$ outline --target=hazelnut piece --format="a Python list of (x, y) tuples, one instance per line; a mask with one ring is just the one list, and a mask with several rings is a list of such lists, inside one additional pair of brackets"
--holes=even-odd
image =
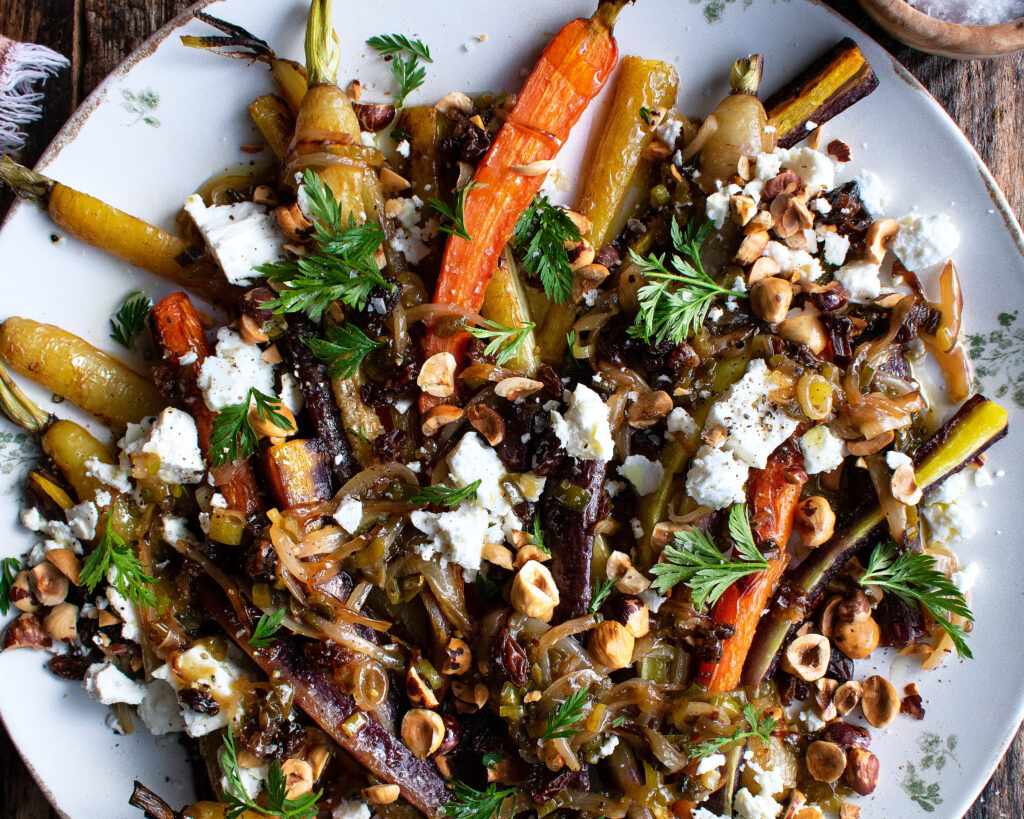
[(820, 716), (824, 721), (829, 722), (837, 718), (838, 714), (833, 699), (838, 686), (837, 681), (829, 678), (822, 678), (814, 682), (815, 689), (813, 694), (814, 702)]
[(458, 407), (445, 404), (441, 404), (431, 408), (424, 414), (421, 425), (421, 431), (425, 437), (431, 437), (437, 434), (445, 425), (459, 421), (463, 415), (463, 410)]
[(635, 637), (621, 624), (614, 621), (605, 621), (598, 624), (591, 634), (589, 649), (598, 663), (607, 666), (611, 671), (623, 668), (630, 664), (635, 644)]
[(442, 667), (442, 673), (449, 675), (460, 675), (469, 671), (472, 663), (472, 653), (467, 643), (460, 638), (451, 637), (445, 647), (445, 655)]
[(861, 704), (862, 710), (867, 721), (875, 728), (882, 728), (890, 724), (900, 711), (901, 699), (897, 691), (891, 683), (879, 675), (871, 675), (863, 684)]
[(757, 317), (773, 325), (783, 322), (791, 304), (793, 295), (792, 288), (789, 282), (783, 279), (772, 277), (766, 277), (755, 281), (750, 290), (750, 306)]
[(869, 751), (856, 747), (852, 747), (847, 750), (847, 762), (845, 776), (846, 783), (856, 792), (861, 795), (867, 795), (873, 792), (877, 786), (880, 765), (877, 757)]
[(362, 790), (362, 794), (367, 801), (376, 804), (390, 804), (396, 801), (399, 797), (400, 793), (400, 789), (398, 785), (390, 784), (383, 784), (367, 787)]
[(6, 651), (19, 648), (48, 649), (52, 647), (52, 639), (44, 633), (40, 621), (34, 614), (22, 613), (9, 624), (4, 634), (0, 650)]
[(48, 562), (43, 562), (29, 570), (29, 581), (36, 600), (44, 606), (54, 606), (64, 601), (69, 589), (69, 581), (54, 565)]
[(913, 463), (904, 463), (895, 469), (890, 480), (891, 491), (896, 500), (906, 505), (911, 506), (918, 504), (922, 498), (923, 492), (917, 483)]
[(880, 630), (876, 621), (872, 617), (868, 616), (861, 620), (847, 621), (840, 620), (834, 625), (832, 638), (838, 648), (851, 659), (855, 660), (867, 658), (878, 646), (880, 638)]
[(513, 172), (522, 176), (532, 177), (545, 176), (555, 165), (555, 161), (550, 159), (541, 159), (527, 163), (510, 165), (509, 169)]
[(515, 376), (503, 379), (496, 384), (494, 390), (498, 396), (514, 402), (519, 399), (535, 393), (543, 387), (543, 383), (539, 381), (524, 377)]
[(806, 763), (809, 771), (816, 781), (829, 783), (837, 781), (843, 774), (847, 764), (847, 756), (839, 745), (831, 742), (818, 740), (809, 745), (806, 754)]
[(634, 638), (638, 639), (647, 635), (650, 629), (649, 609), (646, 603), (638, 597), (632, 596), (623, 596), (617, 600), (617, 615), (616, 619), (624, 625), (626, 629)]
[(549, 569), (537, 561), (531, 560), (524, 564), (513, 580), (510, 596), (513, 607), (518, 611), (530, 617), (546, 622), (550, 621), (553, 611), (560, 601), (558, 590)]
[(58, 549), (53, 549), (46, 553), (46, 560), (51, 563), (75, 585), (80, 585), (81, 562), (71, 549), (61, 548)]
[(754, 216), (757, 211), (757, 205), (753, 198), (749, 196), (741, 194), (734, 194), (730, 199), (730, 208), (733, 220), (737, 225), (742, 226), (746, 225)]
[(865, 257), (876, 265), (881, 265), (886, 253), (886, 244), (899, 232), (899, 224), (893, 219), (889, 218), (874, 222), (868, 229), (865, 238)]
[(12, 604), (21, 611), (28, 613), (34, 613), (40, 610), (40, 605), (34, 600), (30, 586), (29, 578), (29, 574), (27, 570), (21, 570), (16, 576), (9, 589), (8, 596)]
[(627, 421), (630, 427), (645, 429), (655, 425), (659, 421), (667, 416), (673, 408), (673, 401), (666, 391), (658, 390), (640, 395), (632, 404), (627, 413)]
[(434, 108), (444, 114), (451, 116), (456, 112), (468, 115), (473, 111), (473, 102), (467, 93), (459, 92), (450, 92), (435, 103)]
[(763, 256), (756, 260), (750, 268), (747, 275), (748, 284), (751, 286), (757, 282), (777, 275), (780, 271), (780, 266), (775, 260), (769, 257)]
[(466, 416), (471, 426), (485, 438), (491, 446), (498, 446), (505, 438), (505, 422), (495, 410), (485, 404), (479, 403), (469, 407), (466, 412)]
[(794, 523), (803, 546), (810, 548), (814, 548), (823, 544), (831, 538), (835, 530), (836, 517), (827, 499), (820, 496), (812, 496), (801, 502), (797, 507)]
[(55, 640), (73, 642), (77, 637), (77, 621), (79, 610), (77, 606), (69, 603), (60, 603), (52, 608), (43, 621), (43, 627), (47, 634)]
[(798, 345), (806, 346), (815, 355), (820, 354), (825, 348), (827, 344), (827, 339), (824, 327), (818, 315), (799, 315), (781, 322), (778, 328), (779, 335), (786, 340)]
[(861, 814), (861, 810), (859, 806), (849, 802), (845, 802), (840, 805), (839, 814), (839, 819), (860, 819)]
[(295, 433), (297, 428), (294, 416), (291, 411), (280, 401), (267, 401), (268, 409), (281, 416), (283, 420), (280, 425), (274, 422), (267, 410), (262, 410), (254, 403), (248, 408), (248, 421), (254, 433), (260, 438), (284, 438)]
[(615, 589), (624, 594), (637, 594), (649, 588), (652, 582), (632, 566), (629, 556), (619, 551), (613, 551), (606, 561), (606, 576), (615, 580)]
[(433, 355), (426, 359), (417, 378), (417, 384), (424, 392), (435, 397), (446, 398), (451, 396), (454, 392), (454, 376), (456, 368), (456, 360), (450, 352), (445, 351)]
[(443, 719), (438, 713), (425, 709), (410, 709), (402, 719), (401, 728), (401, 733), (403, 741), (417, 759), (425, 760), (439, 749), (445, 735), (445, 725)]
[(862, 694), (862, 684), (856, 680), (850, 680), (839, 686), (834, 695), (833, 700), (838, 715), (844, 716), (852, 712), (860, 701)]
[(289, 758), (281, 765), (281, 772), (285, 777), (287, 799), (292, 800), (311, 792), (314, 781), (312, 766), (306, 760), (297, 758)]
[(439, 705), (436, 696), (430, 684), (414, 666), (409, 667), (406, 678), (406, 686), (407, 694), (411, 702), (427, 708), (435, 708)]
[(767, 231), (761, 230), (757, 230), (746, 235), (742, 241), (734, 257), (735, 263), (745, 266), (752, 264), (764, 251), (769, 241), (769, 235)]
[(782, 663), (783, 669), (805, 681), (812, 682), (823, 677), (827, 671), (830, 655), (830, 646), (827, 638), (819, 634), (810, 633), (798, 637), (791, 642), (783, 654)]

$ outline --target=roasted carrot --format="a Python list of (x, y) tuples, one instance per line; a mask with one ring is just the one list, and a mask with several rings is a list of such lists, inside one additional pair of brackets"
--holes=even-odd
[[(216, 414), (208, 408), (198, 384), (198, 374), (203, 361), (213, 353), (206, 339), (201, 322), (189, 298), (184, 292), (171, 294), (153, 307), (148, 320), (156, 348), (163, 354), (163, 365), (179, 384), (185, 406), (196, 421), (200, 447), (204, 457), (208, 457), (211, 433)], [(212, 470), (218, 489), (224, 497), (230, 509), (241, 511), (248, 515), (263, 510), (252, 468), (246, 463), (217, 467)], [(196, 357), (190, 364), (182, 365), (181, 359), (191, 353)]]
[[(601, 89), (617, 63), (618, 51), (612, 32), (614, 21), (626, 0), (604, 0), (592, 18), (571, 20), (547, 45), (504, 124), (474, 174), (472, 185), (465, 197), (464, 220), (470, 241), (453, 235), (448, 238), (434, 299), (437, 303), (455, 305), (477, 313), (481, 307), (488, 284), (519, 217), (539, 190), (544, 177), (521, 175), (511, 167), (555, 157), (585, 108)], [(441, 337), (430, 328), (426, 341), (426, 356), (448, 351), (460, 360), (469, 336), (464, 332)], [(425, 393), (421, 398), (421, 409), (434, 403)]]
[(717, 663), (701, 663), (697, 681), (713, 692), (731, 691), (739, 684), (744, 663), (764, 607), (790, 560), (790, 555), (785, 552), (785, 545), (789, 537), (800, 493), (800, 487), (787, 472), (799, 456), (788, 450), (771, 456), (765, 469), (753, 471), (748, 488), (748, 498), (753, 534), (759, 546), (774, 542), (781, 551), (779, 556), (769, 560), (770, 568), (751, 577), (747, 583), (739, 582), (730, 587), (714, 605), (711, 614), (717, 622), (731, 624), (735, 629), (734, 635), (724, 641), (722, 656)]

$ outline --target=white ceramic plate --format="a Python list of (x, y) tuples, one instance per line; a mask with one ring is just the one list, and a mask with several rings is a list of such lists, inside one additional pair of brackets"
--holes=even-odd
[[(885, 51), (831, 10), (804, 0), (785, 2), (714, 0), (644, 0), (624, 10), (616, 31), (622, 52), (670, 60), (680, 69), (680, 110), (704, 116), (726, 91), (731, 60), (757, 50), (767, 56), (763, 89), (770, 93), (841, 36), (855, 37), (880, 77), (879, 90), (827, 126), (828, 138), (841, 137), (853, 150), (853, 164), (877, 171), (892, 192), (891, 216), (912, 210), (950, 213), (964, 236), (955, 257), (965, 289), (970, 345), (981, 361), (979, 387), (1002, 400), (1016, 425), (1024, 405), (1024, 321), (1016, 312), (1024, 303), (1024, 238), (985, 167), (946, 114)], [(928, 714), (922, 723), (900, 716), (872, 745), (882, 763), (881, 783), (864, 815), (960, 817), (984, 785), (1015, 732), (1024, 710), (1024, 656), (1018, 650), (1024, 602), (1018, 582), (1024, 567), (1024, 537), (1020, 535), (1021, 439), (1010, 438), (991, 452), (990, 466), (1006, 473), (978, 497), (977, 535), (960, 550), (966, 559), (980, 561), (983, 570), (972, 601), (978, 623), (970, 641), (976, 660), (915, 676), (910, 663), (887, 658), (881, 670), (898, 686), (917, 678)], [(272, 88), (265, 69), (183, 48), (176, 29), (208, 34), (207, 26), (179, 17), (102, 84), (60, 134), (39, 165), (46, 173), (166, 228), (196, 185), (215, 172), (251, 160), (238, 146), (259, 141), (246, 110), (249, 101)], [(62, 814), (73, 818), (136, 816), (126, 803), (136, 777), (179, 806), (189, 800), (193, 787), (183, 751), (175, 740), (156, 741), (142, 728), (132, 737), (116, 737), (104, 724), (106, 709), (90, 700), (81, 687), (55, 679), (44, 669), (44, 655), (21, 650), (0, 655), (0, 710), (6, 727), (37, 779)], [(542, 45), (571, 16), (589, 16), (594, 0), (423, 3), (419, 0), (366, 0), (338, 4), (337, 21), (343, 54), (341, 83), (358, 76), (373, 98), (391, 87), (386, 69), (363, 43), (373, 34), (394, 31), (422, 36), (434, 53), (427, 84), (412, 100), (432, 100), (452, 90), (516, 89)], [(66, 327), (105, 349), (121, 353), (108, 338), (107, 320), (124, 294), (139, 286), (158, 299), (172, 290), (166, 283), (73, 240), (53, 243), (54, 228), (35, 207), (15, 208), (0, 234), (0, 258), (6, 284), (2, 314), (27, 316)], [(207, 10), (267, 38), (282, 56), (299, 58), (307, 4), (301, 0), (216, 0)], [(0, 555), (20, 555), (32, 546), (31, 536), (16, 525), (20, 480), (33, 456), (31, 441), (7, 424), (0, 431)], [(595, 103), (563, 152), (562, 167), (575, 168), (585, 148), (586, 134), (603, 104)], [(74, 412), (64, 403), (53, 408), (60, 416)], [(50, 398), (33, 390), (46, 407)]]

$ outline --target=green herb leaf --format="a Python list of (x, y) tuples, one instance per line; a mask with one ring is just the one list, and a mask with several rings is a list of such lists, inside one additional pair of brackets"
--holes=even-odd
[(544, 543), (540, 519), (539, 515), (534, 518), (533, 528), (530, 537), (530, 543), (538, 549), (546, 554), (550, 554), (550, 550)]
[(898, 554), (894, 542), (877, 544), (870, 557), (865, 574), (857, 581), (863, 586), (875, 585), (911, 605), (920, 604), (936, 622), (951, 638), (961, 658), (974, 658), (966, 643), (965, 632), (962, 627), (951, 622), (948, 615), (955, 615), (973, 622), (973, 615), (962, 592), (938, 567), (934, 556), (923, 553), (905, 552)]
[(547, 197), (538, 195), (520, 217), (513, 232), (512, 240), (513, 248), (521, 256), (523, 265), (530, 274), (539, 278), (546, 294), (553, 302), (564, 303), (571, 296), (573, 284), (573, 273), (564, 242), (579, 242), (581, 238), (578, 228), (565, 211), (552, 205)]
[(367, 445), (371, 445), (372, 443), (366, 434), (362, 429), (350, 428), (346, 428), (346, 432), (362, 441)]
[(367, 355), (375, 349), (383, 347), (384, 343), (370, 339), (361, 329), (349, 323), (329, 327), (326, 332), (327, 339), (311, 338), (304, 341), (318, 359), (328, 365), (331, 378), (353, 378)]
[(482, 481), (478, 479), (464, 487), (455, 489), (444, 486), (433, 486), (423, 487), (409, 499), (409, 503), (416, 505), (423, 505), (432, 504), (444, 506), (451, 508), (457, 506), (467, 499), (476, 500), (478, 489)]
[(516, 356), (531, 332), (535, 327), (535, 323), (531, 322), (519, 327), (508, 327), (488, 319), (483, 319), (480, 325), (473, 325), (462, 321), (461, 326), (475, 338), (488, 342), (484, 350), (485, 355), (493, 357), (499, 366), (503, 365)]
[(396, 98), (396, 107), (400, 108), (404, 106), (405, 100), (409, 93), (422, 86), (425, 80), (425, 69), (420, 65), (419, 60), (432, 61), (428, 47), (420, 40), (412, 40), (402, 35), (390, 34), (392, 35), (379, 35), (371, 38), (366, 42), (384, 58), (391, 60), (391, 71), (399, 86), (399, 92)]
[(11, 602), (9, 596), (12, 585), (17, 575), (21, 565), (18, 559), (9, 557), (0, 560), (0, 614), (6, 615), (9, 611)]
[(465, 223), (465, 200), (469, 191), (482, 185), (471, 182), (455, 193), (454, 208), (435, 198), (428, 199), (428, 206), (442, 215), (450, 223), (437, 227), (438, 231), (457, 236), (467, 241), (472, 241), (472, 236), (468, 233)]
[(505, 757), (505, 754), (501, 753), (487, 753), (482, 755), (482, 763), (489, 769), (495, 769), (502, 761)]
[(109, 583), (124, 597), (131, 600), (139, 607), (152, 607), (156, 602), (156, 598), (150, 586), (156, 579), (144, 572), (144, 566), (129, 545), (117, 534), (108, 528), (95, 549), (89, 554), (84, 563), (80, 575), (81, 583), (90, 594), (107, 575), (109, 570), (114, 569)]
[(639, 110), (639, 115), (642, 121), (647, 125), (651, 125), (651, 113), (650, 109), (646, 106), (642, 106)]
[(690, 759), (700, 759), (713, 755), (726, 746), (741, 740), (757, 737), (764, 743), (769, 742), (771, 734), (777, 725), (777, 721), (770, 718), (762, 718), (762, 713), (752, 705), (748, 704), (742, 709), (743, 716), (749, 728), (737, 727), (731, 736), (723, 737), (718, 737), (687, 748), (687, 754)]
[(614, 578), (594, 579), (591, 603), (587, 612), (596, 617), (598, 612), (612, 592), (615, 582)]
[(221, 767), (228, 785), (224, 788), (224, 797), (228, 806), (225, 812), (226, 819), (237, 819), (249, 810), (264, 816), (285, 819), (315, 819), (318, 813), (316, 803), (322, 795), (322, 791), (308, 793), (293, 800), (287, 798), (287, 781), (280, 763), (276, 760), (271, 763), (264, 787), (266, 807), (259, 805), (249, 795), (242, 782), (232, 730), (230, 725), (224, 739), (225, 750), (221, 757)]
[(111, 330), (109, 337), (129, 350), (135, 350), (135, 340), (145, 329), (147, 317), (153, 306), (151, 300), (141, 291), (136, 290), (127, 295), (113, 318), (109, 321)]
[(694, 530), (675, 533), (674, 543), (667, 545), (664, 552), (665, 560), (653, 566), (650, 572), (656, 576), (651, 586), (661, 594), (666, 594), (672, 587), (681, 582), (690, 587), (693, 604), (698, 610), (705, 605), (713, 605), (734, 582), (742, 577), (768, 569), (769, 565), (755, 545), (750, 528), (745, 504), (732, 506), (729, 517), (729, 532), (735, 543), (738, 560), (728, 560), (707, 534)]
[(611, 723), (612, 727), (617, 728), (621, 727), (626, 724), (627, 720), (627, 716), (619, 716), (614, 719)]
[(482, 571), (477, 573), (475, 580), (476, 587), (479, 594), (486, 600), (492, 600), (497, 598), (501, 592), (500, 586), (486, 574)]
[(665, 267), (665, 254), (656, 257), (652, 252), (646, 259), (630, 250), (631, 260), (647, 278), (648, 283), (638, 290), (639, 311), (635, 321), (628, 331), (632, 337), (641, 338), (646, 342), (670, 340), (677, 344), (681, 343), (697, 328), (703, 325), (713, 301), (722, 295), (746, 299), (748, 294), (720, 287), (704, 270), (700, 258), (700, 249), (714, 227), (710, 221), (697, 228), (695, 222), (688, 223), (685, 234), (680, 231), (678, 223), (673, 220), (671, 230), (673, 246), (676, 252), (669, 261), (675, 273)]
[(455, 819), (491, 819), (500, 809), (505, 799), (515, 794), (516, 788), (511, 788), (498, 791), (496, 784), (492, 783), (483, 791), (477, 790), (459, 781), (454, 781), (451, 786), (456, 797), (444, 806), (444, 814)]
[(254, 405), (258, 417), (264, 421), (268, 420), (279, 428), (294, 432), (295, 428), (291, 420), (280, 412), (280, 401), (276, 398), (262, 393), (251, 387), (245, 401), (240, 404), (224, 408), (217, 413), (212, 426), (208, 459), (211, 466), (221, 466), (239, 459), (245, 460), (253, 454), (259, 439), (249, 420), (250, 405)]
[(283, 607), (269, 614), (262, 614), (249, 640), (249, 645), (255, 648), (265, 648), (274, 641), (274, 635), (280, 628), (287, 610)]
[(569, 728), (582, 718), (582, 713), (589, 691), (589, 687), (585, 687), (574, 692), (548, 714), (546, 727), (541, 739), (545, 741), (560, 738), (567, 738), (572, 736), (580, 730)]
[(335, 300), (353, 309), (364, 310), (368, 303), (371, 291), (378, 286), (394, 291), (396, 285), (384, 279), (374, 257), (376, 250), (385, 239), (383, 230), (376, 221), (369, 221), (357, 226), (353, 214), (349, 213), (347, 223), (343, 218), (341, 205), (314, 170), (306, 169), (302, 183), (313, 219), (317, 251), (296, 259), (260, 265), (255, 269), (270, 281), (283, 287), (276, 298), (265, 303), (264, 307), (278, 313), (306, 312), (315, 319), (320, 317)]

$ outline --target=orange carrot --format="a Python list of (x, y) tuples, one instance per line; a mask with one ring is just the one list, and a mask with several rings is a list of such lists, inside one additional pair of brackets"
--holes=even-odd
[[(198, 384), (198, 374), (204, 359), (213, 354), (205, 336), (201, 322), (188, 296), (181, 291), (167, 297), (153, 307), (149, 320), (155, 344), (163, 353), (163, 362), (181, 385), (184, 403), (196, 422), (201, 450), (205, 459), (208, 455), (211, 431), (216, 414), (208, 408)], [(230, 509), (241, 511), (248, 515), (263, 510), (253, 470), (247, 463), (217, 467), (212, 470), (218, 489), (224, 497)], [(196, 358), (187, 368), (183, 378), (178, 373), (182, 369), (181, 358), (192, 353)]]
[(758, 546), (772, 541), (783, 550), (779, 557), (769, 560), (769, 569), (733, 584), (715, 604), (710, 615), (719, 623), (728, 623), (736, 628), (733, 636), (724, 641), (722, 655), (718, 663), (701, 663), (697, 681), (713, 692), (726, 692), (738, 687), (745, 659), (752, 643), (761, 614), (789, 562), (790, 556), (784, 550), (791, 531), (801, 487), (785, 474), (797, 455), (788, 451), (772, 454), (764, 470), (754, 470), (748, 488), (748, 497), (753, 533)]
[[(452, 235), (447, 242), (434, 298), (437, 303), (455, 305), (477, 313), (482, 305), (487, 286), (518, 219), (540, 188), (544, 176), (526, 176), (512, 170), (510, 166), (551, 159), (557, 154), (585, 108), (603, 86), (617, 62), (618, 52), (612, 33), (612, 25), (625, 0), (604, 0), (592, 19), (575, 19), (566, 25), (546, 47), (507, 118), (477, 169), (465, 198), (464, 223), (471, 241)], [(469, 335), (465, 332), (439, 337), (431, 326), (426, 339), (426, 356), (448, 351), (461, 360)], [(437, 402), (425, 394), (421, 398), (421, 410)]]

